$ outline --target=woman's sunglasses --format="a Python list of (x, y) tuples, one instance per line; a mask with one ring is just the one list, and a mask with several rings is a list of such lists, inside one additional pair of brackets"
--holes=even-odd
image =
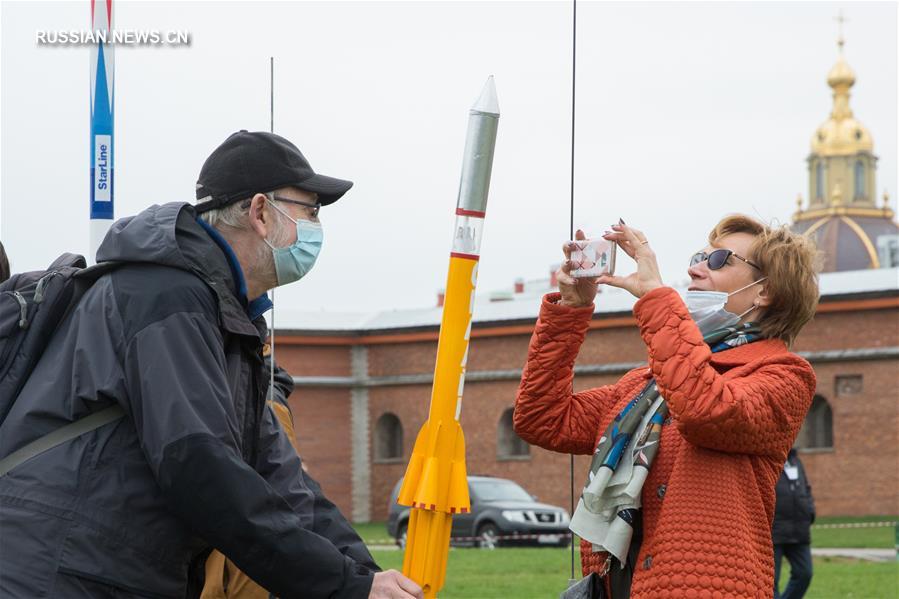
[(726, 265), (730, 255), (761, 271), (760, 267), (749, 260), (735, 253), (731, 250), (722, 248), (714, 250), (709, 253), (703, 252), (699, 252), (691, 256), (690, 267), (707, 260), (707, 265), (710, 270), (717, 270)]

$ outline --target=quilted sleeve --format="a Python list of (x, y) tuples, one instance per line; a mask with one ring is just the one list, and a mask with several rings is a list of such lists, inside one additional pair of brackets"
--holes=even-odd
[(513, 421), (515, 432), (527, 442), (552, 451), (577, 454), (591, 454), (595, 448), (599, 424), (604, 414), (618, 399), (613, 385), (576, 393), (572, 393), (573, 367), (593, 313), (593, 306), (573, 308), (556, 304), (561, 294), (551, 293), (544, 297), (539, 317), (530, 342), (527, 361), (516, 398)]
[(678, 429), (687, 441), (697, 446), (720, 451), (760, 455), (784, 456), (793, 442), (812, 400), (816, 384), (814, 371), (808, 362), (795, 354), (783, 353), (769, 357), (763, 356), (727, 376), (717, 372), (710, 363), (712, 354), (678, 294), (672, 288), (662, 287), (647, 294), (636, 303), (634, 311), (643, 339), (649, 350), (650, 366), (661, 393), (666, 399)]

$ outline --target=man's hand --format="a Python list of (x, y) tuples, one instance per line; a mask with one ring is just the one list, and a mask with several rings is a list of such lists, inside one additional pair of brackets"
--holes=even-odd
[(423, 593), (421, 588), (416, 583), (399, 572), (395, 570), (387, 570), (387, 571), (375, 573), (369, 597), (369, 599), (423, 599)]

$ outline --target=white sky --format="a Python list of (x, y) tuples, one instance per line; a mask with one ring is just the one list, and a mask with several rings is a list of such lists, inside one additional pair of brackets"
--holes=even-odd
[[(326, 243), (316, 268), (303, 281), (277, 291), (278, 305), (300, 310), (368, 310), (431, 306), (445, 281), (468, 110), (489, 74), (496, 78), (501, 114), (480, 271), (479, 294), (510, 286), (516, 277), (545, 277), (568, 235), (570, 146), (571, 2), (276, 2), (117, 2), (114, 21), (117, 29), (189, 30), (191, 47), (116, 47), (115, 216), (131, 215), (153, 203), (193, 200), (197, 172), (208, 154), (233, 131), (269, 129), (269, 56), (275, 56), (275, 130), (300, 146), (318, 172), (355, 180), (354, 190), (322, 213)], [(877, 192), (897, 197), (897, 6), (895, 2), (616, 3), (578, 2), (576, 224), (595, 234), (620, 217), (647, 232), (668, 282), (684, 281), (688, 256), (704, 245), (708, 230), (724, 213), (741, 212), (788, 223), (799, 191), (808, 198), (806, 159), (812, 132), (829, 115), (831, 99), (825, 76), (837, 57), (835, 15), (842, 6), (847, 18), (845, 56), (858, 77), (850, 101), (856, 117), (872, 131), (878, 157)], [(35, 31), (89, 29), (88, 1), (62, 3), (2, 2), (2, 73), (0, 235), (16, 271), (43, 268), (63, 250), (87, 253), (89, 180), (89, 48), (36, 46)], [(632, 270), (626, 258), (618, 263), (621, 273)]]

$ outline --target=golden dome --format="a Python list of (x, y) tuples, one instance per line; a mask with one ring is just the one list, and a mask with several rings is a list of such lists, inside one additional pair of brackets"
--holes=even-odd
[(855, 74), (842, 55), (842, 38), (839, 43), (840, 47), (840, 55), (828, 74), (827, 83), (833, 90), (833, 107), (830, 117), (818, 127), (811, 141), (811, 152), (819, 156), (833, 156), (852, 155), (862, 151), (873, 152), (873, 140), (869, 131), (854, 118), (849, 103), (849, 91), (855, 82)]
[(812, 153), (821, 156), (853, 155), (861, 151), (873, 152), (873, 140), (869, 131), (863, 125), (853, 118), (836, 119), (832, 117), (819, 126), (811, 141)]
[(831, 69), (828, 75), (827, 82), (830, 87), (835, 89), (841, 86), (850, 87), (854, 85), (855, 81), (855, 73), (846, 62), (841, 54), (837, 61)]

